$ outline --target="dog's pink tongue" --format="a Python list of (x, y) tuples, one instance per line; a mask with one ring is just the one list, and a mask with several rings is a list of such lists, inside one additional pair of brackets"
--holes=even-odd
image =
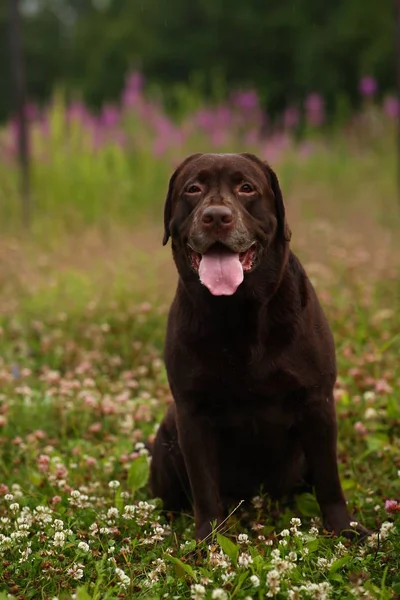
[(226, 252), (210, 251), (203, 255), (200, 262), (199, 271), (200, 280), (214, 296), (226, 295), (230, 295), (234, 294), (244, 278), (242, 265), (239, 259), (239, 254), (231, 252)]

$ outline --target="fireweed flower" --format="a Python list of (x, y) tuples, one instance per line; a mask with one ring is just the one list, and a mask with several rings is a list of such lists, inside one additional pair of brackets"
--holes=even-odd
[(394, 96), (387, 96), (384, 101), (383, 104), (383, 110), (386, 116), (392, 119), (396, 119), (400, 114), (400, 100)]
[(359, 90), (362, 96), (366, 97), (370, 97), (374, 96), (377, 91), (378, 85), (377, 87), (377, 82), (375, 78), (371, 76), (364, 76), (360, 81), (359, 86)]
[(313, 126), (319, 126), (323, 124), (325, 120), (325, 106), (324, 101), (321, 95), (313, 91), (306, 99), (305, 104), (306, 115), (306, 119), (309, 124)]

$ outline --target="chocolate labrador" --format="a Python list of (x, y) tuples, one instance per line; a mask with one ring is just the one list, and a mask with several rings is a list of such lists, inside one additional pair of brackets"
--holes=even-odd
[(271, 168), (252, 154), (196, 154), (187, 158), (172, 175), (165, 204), (163, 245), (172, 239), (172, 252), (179, 276), (176, 294), (169, 313), (165, 350), (166, 369), (174, 400), (159, 428), (153, 445), (150, 484), (153, 494), (162, 499), (165, 511), (179, 511), (194, 505), (196, 539), (203, 539), (211, 533), (212, 522), (222, 523), (230, 503), (254, 497), (261, 489), (275, 499), (289, 495), (306, 481), (314, 486), (325, 526), (337, 534), (366, 536), (368, 532), (362, 526), (353, 528), (339, 478), (337, 459), (337, 429), (333, 391), (336, 375), (335, 349), (332, 334), (314, 290), (300, 262), (289, 248), (291, 233), (285, 217), (285, 209), (277, 176)]

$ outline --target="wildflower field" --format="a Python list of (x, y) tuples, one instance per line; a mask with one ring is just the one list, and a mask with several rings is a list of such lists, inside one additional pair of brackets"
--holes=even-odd
[[(114, 598), (221, 600), (364, 598), (386, 600), (400, 598), (400, 381), (399, 244), (400, 212), (396, 188), (395, 122), (399, 107), (395, 98), (380, 98), (373, 79), (362, 81), (363, 109), (350, 117), (326, 123), (323, 98), (313, 92), (301, 107), (288, 107), (278, 122), (270, 124), (253, 91), (241, 92), (207, 107), (187, 89), (174, 119), (145, 94), (139, 74), (129, 77), (119, 106), (107, 106), (96, 116), (80, 103), (66, 103), (59, 94), (48, 108), (27, 107), (31, 128), (33, 222), (29, 235), (21, 229), (13, 121), (0, 129), (0, 549), (0, 598), (104, 600)], [(277, 506), (260, 494), (250, 504), (233, 507), (229, 518), (211, 538), (197, 545), (193, 539), (193, 515), (162, 515), (160, 502), (148, 494), (147, 481), (150, 460), (144, 444), (153, 435), (171, 398), (162, 358), (165, 321), (177, 278), (168, 247), (162, 248), (162, 209), (169, 176), (180, 159), (195, 151), (251, 151), (269, 161), (280, 177), (295, 249), (315, 286), (335, 334), (339, 372), (336, 394), (339, 429), (339, 459), (342, 482), (354, 518), (373, 532), (364, 544), (353, 544), (324, 532), (313, 494), (299, 496), (293, 506)]]

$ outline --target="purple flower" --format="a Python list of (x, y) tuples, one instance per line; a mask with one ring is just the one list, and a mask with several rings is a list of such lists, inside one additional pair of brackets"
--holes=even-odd
[(138, 92), (142, 92), (144, 83), (144, 78), (142, 74), (138, 72), (133, 72), (127, 76), (125, 83), (125, 88), (127, 89), (134, 90)]
[(233, 105), (239, 109), (248, 110), (256, 110), (259, 106), (259, 100), (257, 92), (254, 90), (249, 90), (247, 91), (237, 92), (231, 95)]
[(124, 89), (122, 93), (122, 98), (121, 98), (123, 106), (128, 107), (132, 107), (136, 105), (140, 99), (142, 94), (143, 89), (144, 79), (142, 74), (138, 72), (134, 72), (127, 76)]
[(24, 108), (24, 112), (26, 117), (29, 121), (33, 121), (37, 119), (38, 119), (39, 115), (40, 117), (38, 107), (33, 103), (32, 102), (28, 102), (25, 106)]
[(102, 110), (102, 113), (100, 119), (101, 123), (106, 127), (110, 127), (110, 128), (114, 127), (118, 124), (120, 117), (118, 109), (113, 105), (105, 105)]
[(232, 112), (231, 110), (228, 106), (222, 105), (215, 110), (215, 119), (217, 123), (221, 126), (225, 125), (225, 126), (229, 125), (232, 121)]
[(360, 81), (359, 86), (359, 90), (362, 96), (367, 97), (372, 97), (376, 92), (378, 88), (376, 79), (374, 77), (370, 76), (364, 76)]
[(254, 129), (250, 129), (245, 135), (244, 138), (246, 145), (254, 146), (257, 143), (258, 139), (258, 131)]
[(383, 106), (383, 110), (386, 115), (390, 118), (394, 119), (400, 116), (400, 100), (394, 96), (387, 96), (384, 101)]
[(390, 513), (400, 512), (400, 505), (397, 501), (393, 500), (387, 500), (385, 503), (385, 509), (387, 513), (392, 514)]
[(153, 146), (153, 154), (158, 158), (162, 156), (166, 151), (168, 147), (168, 141), (165, 137), (161, 136), (160, 136), (154, 141)]
[(213, 129), (215, 121), (213, 112), (207, 109), (203, 109), (198, 111), (196, 115), (195, 113), (194, 119), (198, 126), (203, 129), (208, 130)]
[(219, 148), (226, 144), (227, 140), (226, 132), (225, 130), (216, 128), (211, 134), (211, 142), (214, 147)]
[(325, 110), (324, 101), (322, 97), (319, 93), (313, 92), (306, 98), (305, 102), (306, 118), (308, 123), (314, 126), (318, 126), (322, 124), (325, 120)]
[(78, 120), (82, 121), (87, 117), (88, 113), (86, 107), (80, 102), (75, 101), (77, 102), (72, 102), (68, 108), (67, 109), (67, 120), (71, 119), (74, 120)]
[(300, 118), (300, 116), (299, 112), (297, 108), (293, 106), (289, 106), (291, 107), (286, 108), (283, 114), (283, 119), (284, 127), (289, 129), (297, 126), (299, 122)]

